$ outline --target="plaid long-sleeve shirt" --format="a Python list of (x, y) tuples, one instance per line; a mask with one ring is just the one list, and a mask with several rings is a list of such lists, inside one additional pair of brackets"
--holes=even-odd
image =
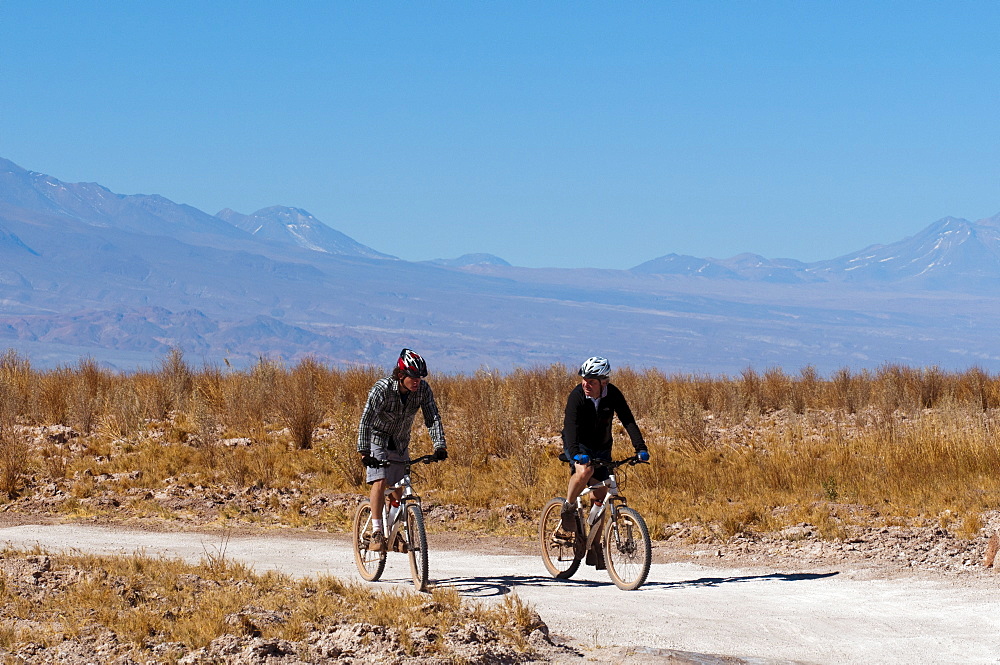
[(393, 440), (400, 453), (408, 449), (412, 426), (417, 410), (421, 409), (435, 450), (446, 447), (445, 436), (440, 416), (430, 386), (422, 379), (417, 390), (408, 394), (405, 403), (399, 391), (399, 382), (389, 376), (376, 382), (370, 391), (362, 415), (358, 431), (357, 450), (361, 453), (370, 453), (373, 442), (378, 441), (380, 446), (387, 447), (388, 441)]

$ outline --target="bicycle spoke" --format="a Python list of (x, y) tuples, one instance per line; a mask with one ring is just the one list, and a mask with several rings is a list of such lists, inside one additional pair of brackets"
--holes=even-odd
[(363, 501), (356, 512), (353, 525), (353, 546), (355, 562), (361, 576), (368, 581), (378, 581), (384, 569), (386, 558), (386, 552), (375, 552), (368, 549), (369, 542), (372, 532), (371, 510), (369, 501)]
[(414, 584), (418, 591), (426, 591), (428, 584), (428, 565), (426, 536), (421, 507), (417, 504), (410, 504), (406, 506), (405, 521), (406, 542), (408, 549), (408, 553)]
[(558, 578), (567, 579), (575, 573), (580, 564), (580, 558), (575, 552), (575, 542), (576, 538), (574, 534), (567, 534), (568, 537), (562, 537), (561, 520), (562, 499), (553, 499), (545, 507), (542, 512), (539, 528), (539, 537), (543, 562), (549, 573)]
[(651, 544), (645, 522), (637, 512), (627, 507), (623, 507), (618, 510), (618, 516), (607, 524), (605, 532), (605, 555), (609, 574), (616, 585), (625, 590), (634, 590), (644, 583), (649, 571), (651, 556)]

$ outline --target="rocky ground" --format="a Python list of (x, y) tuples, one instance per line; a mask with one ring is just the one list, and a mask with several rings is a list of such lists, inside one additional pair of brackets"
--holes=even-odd
[[(268, 639), (261, 636), (261, 627), (284, 620), (282, 613), (250, 608), (223, 618), (233, 633), (220, 636), (205, 647), (191, 651), (176, 643), (155, 641), (153, 636), (143, 649), (122, 641), (111, 631), (97, 625), (83, 628), (12, 618), (0, 619), (0, 655), (6, 663), (50, 663), (81, 665), (98, 662), (125, 664), (175, 662), (184, 665), (226, 663), (231, 665), (321, 663), (415, 663), (423, 665), (444, 665), (458, 662), (503, 664), (546, 662), (573, 655), (574, 650), (554, 645), (540, 616), (526, 629), (526, 647), (518, 647), (486, 625), (473, 619), (439, 636), (433, 628), (421, 627), (403, 631), (398, 628), (339, 620), (325, 621), (300, 640)], [(71, 585), (96, 578), (96, 571), (70, 566), (55, 566), (48, 554), (9, 555), (0, 557), (0, 577), (5, 598), (38, 603), (49, 597), (61, 594)], [(48, 636), (45, 641), (22, 642), (13, 638), (22, 631), (41, 629)], [(128, 580), (113, 580), (123, 594), (129, 592)], [(213, 584), (212, 580), (188, 579), (188, 584)], [(433, 601), (428, 601), (422, 611), (434, 612)]]
[[(151, 662), (265, 664), (337, 662), (348, 663), (491, 663), (574, 662), (583, 659), (582, 652), (551, 637), (541, 616), (526, 639), (527, 650), (503, 643), (488, 627), (473, 622), (443, 635), (417, 631), (403, 636), (397, 629), (360, 623), (327, 623), (297, 642), (264, 639), (245, 630), (226, 635), (197, 651), (182, 653), (175, 644), (157, 644), (141, 652), (101, 629), (56, 640), (51, 645), (27, 644), (8, 651), (4, 647), (21, 626), (0, 619), (0, 653), (7, 663), (142, 663)], [(690, 524), (671, 524), (655, 535), (654, 560), (660, 562), (682, 561), (739, 567), (761, 567), (795, 570), (837, 565), (877, 568), (882, 576), (925, 574), (972, 577), (993, 573), (1000, 525), (1000, 510), (983, 515), (984, 526), (972, 539), (960, 538), (939, 520), (888, 526), (857, 526), (846, 516), (864, 507), (834, 506), (845, 517), (840, 539), (823, 538), (817, 525), (801, 523), (770, 534), (741, 533), (722, 542)], [(179, 477), (162, 489), (145, 488), (135, 474), (106, 474), (87, 477), (92, 487), (85, 497), (72, 496), (68, 481), (35, 484), (32, 491), (0, 505), (0, 523), (7, 525), (75, 520), (158, 530), (231, 530), (251, 533), (277, 524), (276, 514), (295, 511), (306, 523), (332, 513), (351, 514), (361, 497), (354, 494), (325, 494), (306, 496), (298, 489), (250, 487), (237, 491), (194, 485)], [(481, 527), (487, 522), (506, 524), (508, 533), (532, 534), (538, 515), (513, 504), (494, 511), (477, 511), (425, 501), (428, 527), (443, 546), (493, 552), (534, 553), (537, 548), (532, 536), (488, 536)], [(44, 554), (0, 560), (5, 594), (26, 598), (33, 594), (56, 593), (89, 573), (82, 570), (53, 570)], [(679, 652), (637, 653), (605, 649), (599, 662), (743, 662), (738, 659), (687, 656)], [(258, 521), (229, 521), (225, 526), (219, 517), (224, 506), (241, 515), (261, 516)], [(38, 437), (71, 445), (73, 437), (56, 430), (42, 430)], [(145, 506), (141, 516), (120, 509), (137, 501)], [(454, 524), (462, 524), (462, 532), (451, 531)], [(71, 501), (77, 513), (65, 509)]]
[[(821, 540), (814, 525), (802, 523), (773, 534), (740, 534), (723, 543), (713, 544), (679, 544), (671, 546), (669, 541), (656, 550), (666, 560), (716, 560), (743, 566), (776, 565), (786, 568), (838, 563), (858, 567), (864, 565), (904, 574), (921, 571), (960, 575), (977, 574), (996, 565), (993, 557), (989, 556), (991, 536), (1000, 530), (1000, 512), (994, 511), (989, 514), (986, 527), (973, 539), (960, 538), (946, 528), (936, 525), (875, 527), (846, 526), (847, 537), (836, 540)], [(678, 527), (679, 534), (684, 532), (684, 527)]]
[[(868, 563), (897, 569), (901, 572), (916, 570), (962, 573), (994, 564), (993, 558), (987, 559), (990, 537), (1000, 531), (1000, 510), (983, 514), (984, 526), (974, 538), (962, 538), (935, 520), (911, 520), (909, 525), (879, 526), (859, 526), (846, 519), (839, 539), (824, 538), (816, 525), (801, 523), (770, 534), (740, 533), (724, 541), (713, 537), (698, 526), (682, 523), (669, 525), (654, 535), (657, 561), (721, 559), (739, 565), (757, 565), (767, 561), (787, 565), (833, 562)], [(351, 515), (362, 497), (357, 494), (321, 494), (305, 497), (299, 489), (250, 487), (238, 492), (182, 483), (172, 484), (161, 490), (134, 488), (123, 495), (114, 488), (120, 479), (107, 474), (94, 477), (94, 488), (89, 496), (75, 500), (86, 521), (98, 523), (121, 523), (133, 528), (153, 528), (159, 530), (221, 528), (220, 510), (226, 506), (243, 515), (260, 515), (260, 521), (225, 520), (225, 529), (252, 530), (279, 525), (280, 520), (267, 517), (293, 508), (306, 522), (332, 512)], [(468, 543), (482, 542), (485, 523), (503, 523), (509, 533), (533, 534), (538, 513), (513, 504), (494, 510), (474, 510), (424, 500), (427, 527), (434, 533), (450, 531), (455, 524), (462, 524), (462, 530), (474, 534)], [(32, 519), (56, 521), (75, 519), (65, 513), (68, 491), (54, 482), (39, 486), (34, 493), (0, 505), (0, 519), (10, 524)], [(532, 537), (491, 537), (514, 551), (533, 552), (536, 546)], [(117, 512), (123, 503), (138, 496), (147, 505), (143, 517)], [(150, 515), (150, 505), (168, 515), (169, 519)], [(856, 506), (834, 506), (845, 513), (864, 509)]]

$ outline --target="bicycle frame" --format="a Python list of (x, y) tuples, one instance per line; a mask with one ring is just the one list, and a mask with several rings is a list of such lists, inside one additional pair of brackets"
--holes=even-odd
[[(612, 521), (617, 521), (619, 506), (627, 506), (627, 500), (620, 492), (615, 474), (615, 469), (624, 464), (633, 464), (640, 463), (636, 457), (632, 457), (602, 465), (609, 469), (609, 476), (606, 480), (589, 483), (577, 497), (576, 504), (579, 526), (584, 530), (579, 533), (586, 534), (583, 550), (590, 549), (600, 537), (603, 530), (603, 522), (607, 519), (609, 506)], [(608, 492), (598, 510), (597, 516), (592, 522), (585, 510), (581, 499), (585, 496), (602, 487), (606, 487)]]
[[(392, 486), (386, 488), (384, 493), (385, 499), (383, 506), (383, 517), (384, 531), (388, 543), (393, 543), (404, 522), (406, 504), (413, 502), (420, 504), (420, 498), (413, 489), (408, 471), (401, 480)], [(391, 501), (393, 493), (398, 489), (402, 489), (398, 509), (390, 522), (393, 507)]]
[[(414, 464), (421, 463), (428, 464), (436, 460), (433, 455), (425, 455), (405, 463), (406, 470), (402, 478), (396, 483), (384, 491), (383, 517), (384, 531), (387, 543), (393, 544), (404, 522), (406, 504), (416, 502), (419, 506), (421, 501), (420, 497), (413, 489), (410, 474), (410, 467)], [(390, 515), (392, 510), (391, 499), (393, 492), (402, 489), (399, 501), (399, 508), (390, 523)], [(387, 467), (395, 462), (384, 461), (380, 466)]]

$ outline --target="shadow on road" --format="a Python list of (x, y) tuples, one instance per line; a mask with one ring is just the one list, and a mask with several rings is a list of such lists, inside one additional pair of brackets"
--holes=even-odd
[[(577, 587), (600, 588), (614, 585), (610, 580), (604, 581), (559, 579), (548, 576), (500, 575), (483, 577), (456, 577), (437, 579), (434, 585), (438, 587), (450, 587), (456, 589), (461, 596), (480, 597), (502, 596), (509, 593), (519, 586), (540, 587)], [(809, 581), (827, 578), (840, 574), (837, 572), (825, 573), (772, 573), (768, 574), (724, 577), (705, 577), (689, 580), (667, 582), (647, 581), (639, 590), (703, 587), (711, 587), (734, 583), (747, 582), (773, 581), (786, 582)]]
[(693, 580), (670, 582), (647, 582), (646, 586), (657, 586), (667, 588), (710, 587), (728, 583), (762, 581), (769, 580), (790, 582), (799, 581), (808, 581), (827, 578), (838, 575), (838, 571), (823, 573), (773, 573), (761, 575), (755, 575), (724, 577), (706, 577)]

